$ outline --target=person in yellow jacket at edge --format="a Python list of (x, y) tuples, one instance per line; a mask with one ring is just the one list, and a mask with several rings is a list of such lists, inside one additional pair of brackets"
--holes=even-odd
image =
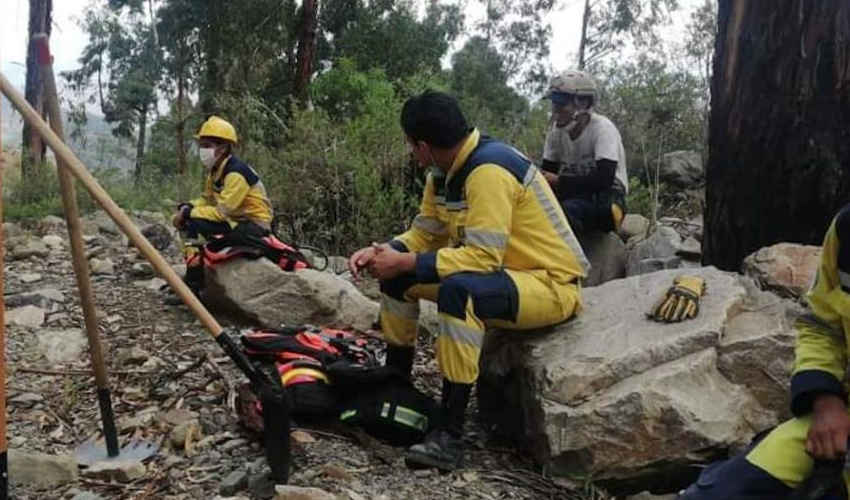
[[(794, 418), (778, 426), (744, 452), (724, 462), (714, 464), (703, 471), (697, 481), (678, 496), (679, 500), (740, 500), (783, 499), (809, 477), (816, 462), (843, 461), (850, 432), (850, 414), (847, 407), (847, 391), (843, 382), (848, 366), (848, 336), (850, 332), (850, 205), (846, 205), (836, 216), (826, 234), (816, 278), (807, 296), (810, 311), (796, 320), (797, 341), (795, 349), (795, 361), (791, 381), (791, 410)], [(828, 492), (821, 500), (847, 498), (841, 492)], [(845, 470), (843, 484), (850, 484), (850, 477)], [(838, 480), (839, 489), (844, 485)]]
[[(234, 230), (243, 231), (249, 235), (265, 235), (269, 231), (272, 218), (272, 208), (264, 186), (255, 170), (234, 155), (233, 150), (238, 141), (235, 128), (227, 121), (217, 116), (211, 116), (202, 125), (195, 137), (198, 142), (200, 160), (206, 171), (203, 191), (200, 197), (189, 202), (180, 203), (171, 221), (181, 233), (183, 241), (183, 252), (187, 267), (185, 279), (187, 284), (197, 295), (203, 287), (203, 265), (200, 253), (201, 237), (207, 238), (215, 234), (225, 234)], [(181, 302), (175, 295), (167, 298), (165, 302), (176, 304)]]
[(435, 346), (437, 363), (443, 375), (441, 415), (437, 428), (430, 432), (423, 443), (412, 446), (405, 455), (408, 465), (452, 470), (459, 467), (462, 457), (462, 430), (471, 388), (478, 376), (479, 357), (487, 325), (516, 329), (532, 329), (565, 321), (581, 310), (579, 281), (590, 267), (549, 185), (538, 169), (514, 148), (481, 135), (477, 129), (471, 128), (454, 98), (441, 92), (427, 91), (406, 101), (401, 112), (401, 124), (409, 149), (420, 166), (430, 166), (418, 214), (407, 231), (388, 242), (357, 250), (349, 259), (349, 269), (356, 278), (364, 269), (380, 280), (381, 292), (380, 326), (388, 346), (386, 363), (410, 377), (413, 362), (420, 297), (438, 303), (439, 333)]

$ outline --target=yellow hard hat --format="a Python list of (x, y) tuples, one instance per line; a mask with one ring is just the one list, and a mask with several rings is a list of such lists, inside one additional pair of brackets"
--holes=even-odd
[(202, 137), (213, 137), (223, 139), (237, 145), (237, 135), (234, 127), (227, 121), (217, 116), (212, 116), (203, 123), (199, 131), (194, 137), (199, 140)]

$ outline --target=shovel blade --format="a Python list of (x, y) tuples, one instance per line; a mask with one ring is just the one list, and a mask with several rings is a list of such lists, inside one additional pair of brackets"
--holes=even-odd
[(135, 460), (142, 461), (155, 455), (159, 448), (159, 444), (141, 440), (133, 440), (128, 443), (119, 449), (119, 453), (115, 456), (110, 457), (108, 453), (105, 441), (101, 438), (88, 440), (77, 447), (75, 451), (75, 458), (79, 464), (87, 467), (99, 462), (107, 460)]

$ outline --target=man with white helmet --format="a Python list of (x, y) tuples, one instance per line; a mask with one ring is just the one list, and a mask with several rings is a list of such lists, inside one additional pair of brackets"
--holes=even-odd
[[(233, 155), (233, 148), (238, 142), (236, 131), (232, 124), (217, 116), (212, 116), (202, 124), (195, 137), (198, 142), (200, 160), (206, 171), (203, 194), (197, 199), (179, 204), (172, 221), (183, 237), (183, 251), (187, 267), (185, 281), (196, 294), (203, 286), (203, 269), (200, 251), (200, 237), (206, 238), (215, 234), (223, 234), (238, 230), (250, 235), (260, 235), (269, 232), (272, 216), (272, 207), (262, 182), (254, 169)], [(174, 295), (167, 302), (177, 304), (181, 301)]]
[(607, 118), (593, 111), (596, 95), (596, 86), (592, 78), (584, 71), (568, 70), (552, 78), (546, 97), (552, 104), (553, 124), (546, 137), (542, 167), (545, 176), (552, 186), (573, 229), (579, 235), (593, 231), (612, 231), (619, 227), (625, 212), (625, 198), (628, 187), (625, 152), (620, 134), (615, 125)]

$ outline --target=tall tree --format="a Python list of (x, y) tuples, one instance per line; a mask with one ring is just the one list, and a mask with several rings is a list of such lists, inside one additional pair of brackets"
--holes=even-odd
[(603, 58), (623, 48), (628, 40), (639, 46), (652, 46), (658, 44), (658, 27), (669, 19), (669, 13), (678, 8), (678, 0), (585, 0), (577, 63), (580, 70), (592, 66)]
[[(52, 0), (29, 0), (29, 9), (28, 41), (27, 45), (25, 95), (27, 102), (40, 114), (44, 115), (44, 101), (43, 78), (40, 71), (35, 52), (35, 48), (31, 42), (33, 36), (39, 33), (44, 33), (50, 36), (52, 25)], [(22, 132), (23, 166), (30, 162), (37, 163), (43, 161), (46, 149), (39, 135), (25, 121)]]
[(319, 53), (321, 59), (335, 60), (345, 58), (355, 62), (359, 70), (366, 71), (375, 68), (381, 69), (389, 79), (394, 81), (406, 78), (421, 71), (437, 73), (441, 70), (441, 60), (461, 31), (463, 16), (457, 6), (432, 0), (427, 4), (424, 18), (420, 19), (411, 3), (391, 0), (367, 2), (356, 0), (326, 0), (321, 15), (322, 36)]
[(544, 89), (549, 71), (544, 64), (549, 55), (549, 40), (551, 33), (551, 27), (545, 17), (555, 7), (555, 0), (478, 0), (485, 5), (485, 17), (477, 26), (478, 33), (489, 46), (501, 55), (503, 66), (511, 84), (520, 89), (533, 94)]
[(295, 95), (303, 104), (307, 105), (309, 100), (309, 84), (310, 78), (313, 72), (313, 64), (315, 57), (319, 0), (303, 0), (301, 8), (302, 13), (298, 39), (297, 66), (295, 80)]
[(117, 137), (131, 138), (135, 134), (137, 150), (134, 175), (137, 182), (141, 178), (149, 116), (155, 109), (157, 96), (156, 88), (162, 75), (160, 50), (154, 43), (153, 26), (142, 17), (142, 4), (125, 3), (113, 1), (101, 10), (90, 9), (86, 12), (82, 24), (89, 37), (89, 42), (80, 58), (81, 68), (64, 74), (72, 89), (83, 93), (89, 87), (91, 79), (96, 76), (97, 81), (91, 99), (98, 102), (106, 121), (113, 125), (112, 133)]
[(760, 247), (782, 241), (819, 244), (831, 219), (850, 196), (850, 23), (850, 3), (845, 1), (827, 2), (792, 0), (777, 2), (744, 2), (737, 0), (719, 0), (718, 33), (712, 81), (712, 99), (707, 176), (706, 227), (703, 244), (705, 262), (727, 270), (737, 270), (745, 256)]

